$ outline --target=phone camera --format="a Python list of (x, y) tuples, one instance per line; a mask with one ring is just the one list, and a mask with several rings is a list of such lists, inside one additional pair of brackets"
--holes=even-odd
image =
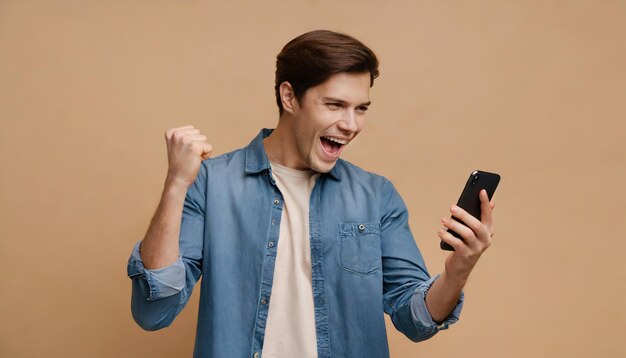
[(478, 182), (479, 178), (479, 176), (478, 175), (474, 175), (473, 179), (471, 183), (472, 187), (473, 186)]

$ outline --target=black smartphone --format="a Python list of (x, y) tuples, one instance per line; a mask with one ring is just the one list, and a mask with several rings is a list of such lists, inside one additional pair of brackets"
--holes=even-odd
[[(500, 180), (500, 175), (492, 173), (476, 170), (471, 173), (468, 179), (457, 203), (457, 205), (473, 216), (480, 220), (481, 216), (481, 204), (479, 194), (482, 189), (485, 189), (490, 201), (493, 196)], [(441, 249), (450, 251), (454, 251), (453, 247), (441, 240), (440, 245)], [(452, 230), (448, 230), (452, 235), (460, 239), (462, 239), (460, 235)], [(455, 220), (462, 223), (463, 222), (455, 217), (452, 218)]]

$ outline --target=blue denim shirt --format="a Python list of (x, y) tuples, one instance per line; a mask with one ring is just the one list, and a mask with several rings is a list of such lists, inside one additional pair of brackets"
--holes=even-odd
[[(187, 303), (195, 284), (201, 278), (199, 312), (194, 357), (261, 357), (269, 305), (271, 301), (273, 276), (283, 202), (282, 195), (275, 183), (262, 141), (272, 130), (264, 129), (247, 147), (203, 161), (197, 178), (188, 190), (184, 204), (180, 235), (180, 256), (177, 262), (165, 268), (154, 270), (145, 269), (140, 258), (140, 242), (135, 246), (128, 263), (128, 274), (132, 281), (132, 314), (137, 323), (146, 330), (156, 330), (169, 326)], [(431, 279), (409, 228), (407, 208), (392, 184), (384, 177), (367, 172), (343, 160), (339, 160), (330, 172), (319, 176), (311, 194), (309, 220), (315, 324), (319, 357), (389, 357), (384, 314), (389, 314), (395, 327), (413, 341), (425, 340), (457, 321), (462, 307), (463, 295), (449, 317), (440, 326), (433, 321), (426, 307), (424, 298), (435, 277)]]

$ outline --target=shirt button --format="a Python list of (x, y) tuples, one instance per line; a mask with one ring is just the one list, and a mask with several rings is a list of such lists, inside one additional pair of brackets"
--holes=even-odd
[(364, 231), (365, 230), (365, 226), (364, 224), (360, 224), (359, 223), (358, 228), (360, 231)]
[(259, 353), (257, 352), (255, 352), (253, 356), (255, 358), (259, 358)]
[(271, 224), (274, 225), (275, 225), (276, 221), (273, 219), (272, 218)]
[(279, 204), (279, 200), (277, 199), (276, 199), (272, 202), (276, 205), (278, 205)]
[(268, 243), (268, 247), (270, 248), (274, 247), (274, 243), (275, 242), (271, 241)]
[(268, 303), (267, 299), (265, 298), (264, 297), (261, 301), (262, 304), (265, 305)]

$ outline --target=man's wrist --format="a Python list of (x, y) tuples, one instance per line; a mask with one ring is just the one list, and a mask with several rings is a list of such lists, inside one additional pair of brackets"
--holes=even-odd
[(174, 178), (168, 176), (165, 182), (163, 191), (164, 195), (175, 195), (173, 196), (185, 195), (188, 189), (189, 185), (182, 181), (178, 179)]
[(438, 280), (442, 280), (442, 283), (445, 283), (446, 286), (449, 286), (459, 290), (460, 291), (466, 285), (468, 277), (464, 275), (460, 276), (461, 275), (450, 275), (444, 268), (444, 270), (441, 274)]

